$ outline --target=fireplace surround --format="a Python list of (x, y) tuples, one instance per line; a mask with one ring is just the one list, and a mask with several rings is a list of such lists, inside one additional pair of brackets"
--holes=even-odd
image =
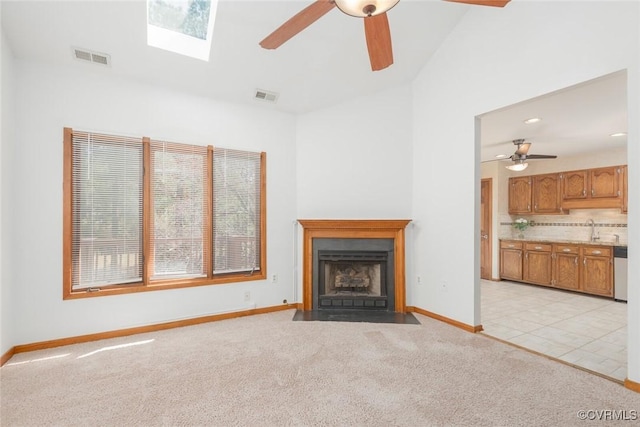
[(303, 288), (302, 309), (306, 311), (314, 310), (347, 309), (367, 309), (405, 313), (405, 250), (404, 229), (411, 220), (305, 220), (301, 219), (297, 221), (303, 226)]

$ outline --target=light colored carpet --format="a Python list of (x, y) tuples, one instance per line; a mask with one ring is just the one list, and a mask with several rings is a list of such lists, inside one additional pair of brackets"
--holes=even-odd
[(625, 411), (629, 418), (640, 409), (640, 395), (610, 381), (479, 335), (475, 335), (419, 315), (420, 325), (290, 321), (295, 311), (286, 311), (15, 355), (1, 370), (1, 426), (32, 426), (37, 425), (80, 426), (326, 426), (529, 425), (586, 425), (577, 416), (578, 411)]

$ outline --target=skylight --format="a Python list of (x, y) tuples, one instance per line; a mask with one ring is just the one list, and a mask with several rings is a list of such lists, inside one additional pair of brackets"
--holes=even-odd
[(147, 41), (148, 45), (208, 62), (210, 54), (213, 28), (217, 6), (217, 0), (147, 0)]

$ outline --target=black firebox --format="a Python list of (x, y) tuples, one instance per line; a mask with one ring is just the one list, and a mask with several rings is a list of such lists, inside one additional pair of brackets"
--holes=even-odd
[(393, 243), (392, 239), (314, 239), (314, 297), (313, 306), (314, 310), (335, 309), (349, 309), (394, 311), (394, 298)]

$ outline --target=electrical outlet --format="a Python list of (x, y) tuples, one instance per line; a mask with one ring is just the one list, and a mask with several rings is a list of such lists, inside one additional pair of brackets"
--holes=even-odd
[(420, 285), (422, 284), (421, 276), (417, 276), (417, 284)]
[(278, 275), (277, 274), (273, 274), (271, 280), (272, 283), (277, 283), (278, 279)]
[(441, 287), (442, 294), (443, 293), (447, 293), (448, 289), (447, 284), (447, 282), (442, 282)]
[(249, 302), (251, 299), (251, 295), (250, 291), (245, 291), (244, 296), (244, 300), (245, 302)]

